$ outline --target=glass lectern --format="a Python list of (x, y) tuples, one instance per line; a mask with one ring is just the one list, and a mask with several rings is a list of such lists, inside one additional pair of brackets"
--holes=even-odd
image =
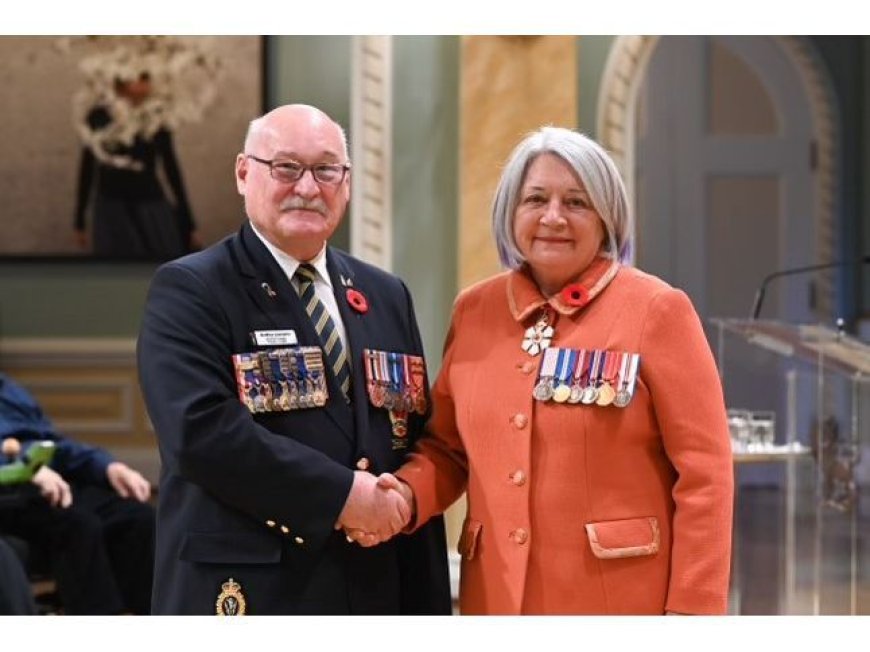
[(797, 325), (771, 321), (712, 318), (734, 452), (736, 499), (731, 601), (731, 613), (831, 614), (870, 614), (870, 506), (861, 502), (861, 489), (870, 484), (861, 453), (870, 443), (867, 424), (870, 371), (870, 346), (837, 329), (819, 325)]

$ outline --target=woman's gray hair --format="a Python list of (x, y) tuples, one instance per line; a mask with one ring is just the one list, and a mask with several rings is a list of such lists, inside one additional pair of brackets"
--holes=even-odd
[(504, 168), (494, 197), (492, 209), (492, 229), (501, 263), (505, 268), (516, 269), (525, 262), (514, 237), (514, 217), (521, 189), (530, 164), (542, 153), (551, 153), (562, 159), (574, 170), (589, 196), (593, 207), (601, 218), (608, 238), (608, 245), (603, 254), (624, 263), (631, 258), (631, 227), (626, 190), (620, 174), (610, 155), (595, 141), (570, 129), (547, 126), (529, 134), (513, 151)]

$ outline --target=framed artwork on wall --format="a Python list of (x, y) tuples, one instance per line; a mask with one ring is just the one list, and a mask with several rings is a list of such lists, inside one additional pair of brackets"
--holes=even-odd
[(208, 245), (237, 229), (243, 220), (243, 203), (236, 191), (233, 174), (235, 155), (241, 151), (248, 122), (262, 113), (264, 93), (264, 38), (256, 36), (94, 36), (51, 37), (1, 36), (0, 41), (0, 77), (3, 81), (4, 106), (0, 110), (0, 205), (2, 212), (0, 258), (30, 260), (164, 261)]

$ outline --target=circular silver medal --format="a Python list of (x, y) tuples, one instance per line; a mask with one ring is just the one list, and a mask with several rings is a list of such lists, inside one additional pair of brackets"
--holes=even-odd
[(568, 402), (572, 404), (576, 404), (580, 402), (582, 395), (583, 390), (579, 385), (575, 384), (571, 386), (570, 397), (569, 395)]
[(581, 403), (588, 405), (594, 403), (598, 395), (598, 391), (596, 387), (589, 385), (583, 391), (581, 397)]
[(631, 394), (625, 389), (620, 389), (617, 393), (614, 399), (613, 404), (616, 406), (621, 408), (627, 406), (631, 398)]
[(547, 379), (543, 379), (534, 387), (533, 394), (534, 398), (540, 401), (549, 401), (553, 395), (553, 388)]

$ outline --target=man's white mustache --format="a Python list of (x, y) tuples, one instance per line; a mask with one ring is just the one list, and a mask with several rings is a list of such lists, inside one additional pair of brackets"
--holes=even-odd
[(297, 197), (291, 197), (281, 204), (280, 209), (282, 211), (287, 211), (297, 209), (309, 210), (317, 212), (325, 217), (327, 210), (326, 206), (323, 201), (318, 199), (312, 200), (307, 200)]

